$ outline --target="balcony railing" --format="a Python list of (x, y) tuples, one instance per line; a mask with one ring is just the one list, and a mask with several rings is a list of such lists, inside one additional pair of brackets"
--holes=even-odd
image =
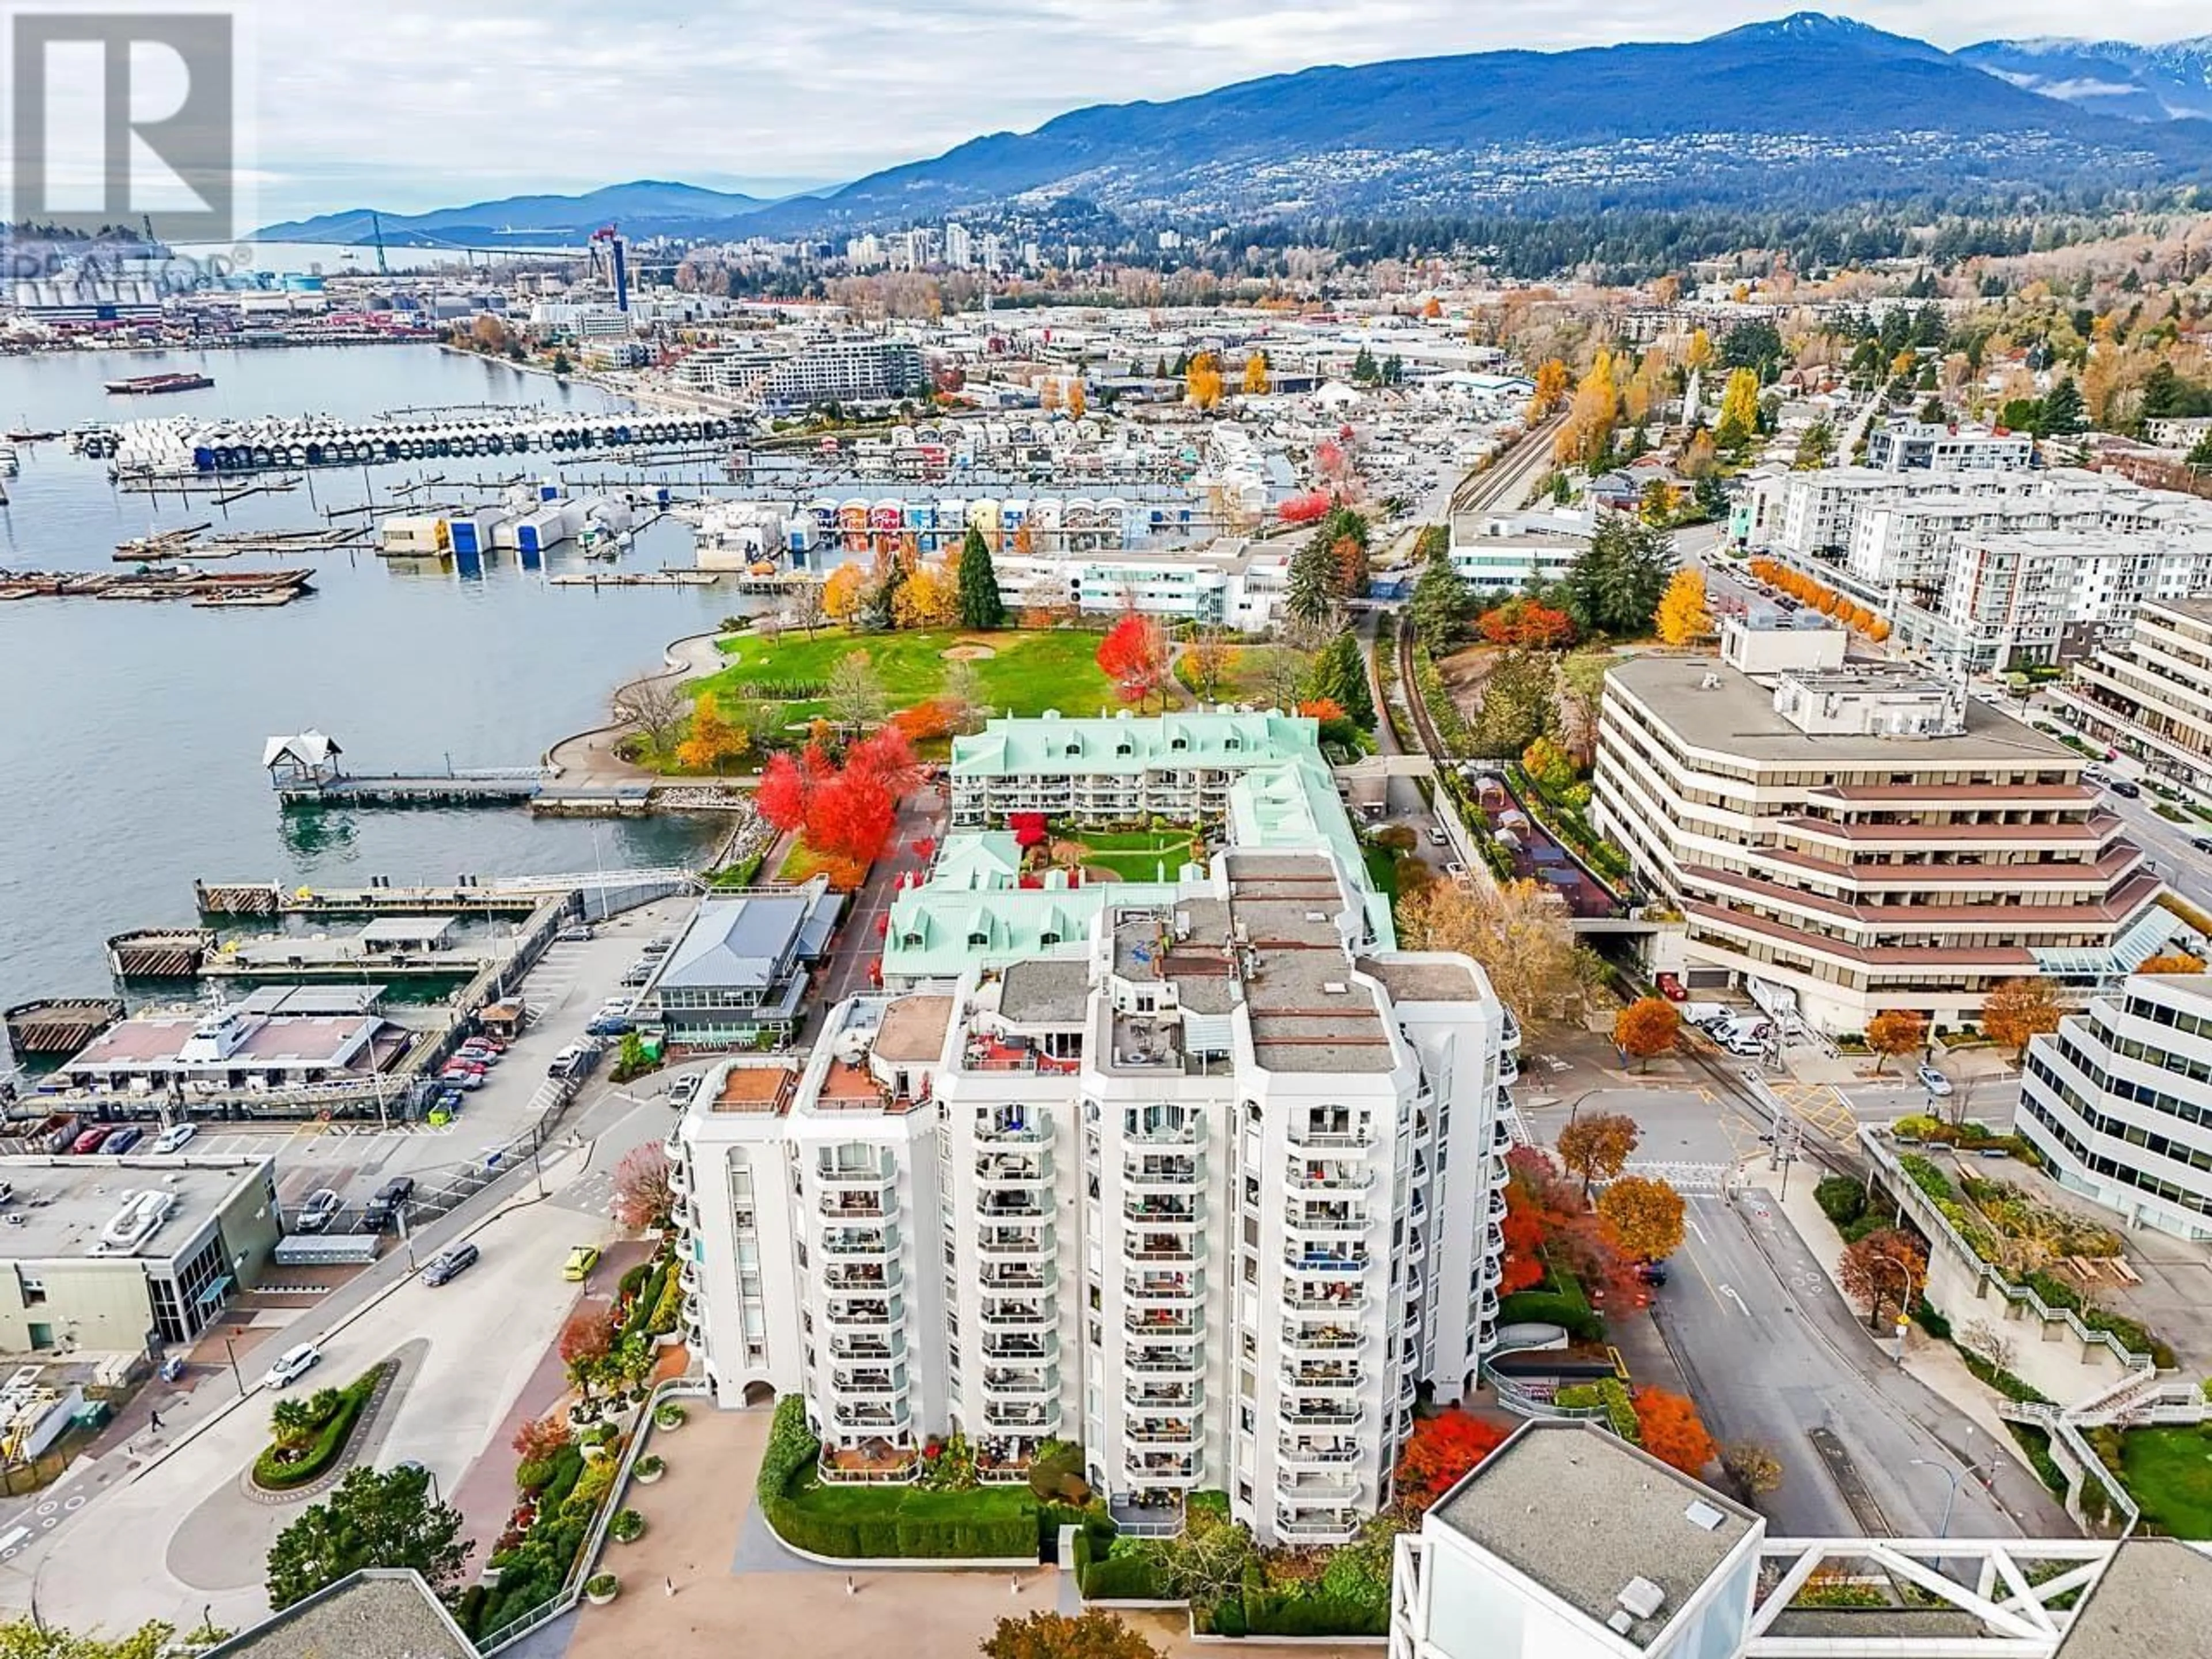
[(825, 1164), (817, 1165), (817, 1174), (818, 1183), (824, 1188), (842, 1189), (881, 1188), (890, 1183), (893, 1177), (881, 1164), (861, 1165)]
[(1033, 1190), (1014, 1189), (979, 1193), (975, 1208), (977, 1218), (984, 1222), (1041, 1220), (1052, 1215), (1052, 1204), (1048, 1196)]
[(1299, 1247), (1294, 1243), (1286, 1248), (1284, 1258), (1285, 1267), (1293, 1273), (1309, 1273), (1351, 1274), (1364, 1273), (1370, 1264), (1370, 1258), (1364, 1249), (1334, 1251)]
[(919, 1453), (913, 1448), (899, 1448), (888, 1454), (873, 1455), (856, 1450), (839, 1450), (824, 1445), (817, 1462), (817, 1474), (827, 1484), (874, 1485), (902, 1484), (912, 1480), (919, 1468)]
[(1041, 1291), (1051, 1287), (1054, 1277), (1038, 1266), (1020, 1263), (1000, 1264), (986, 1264), (981, 1270), (980, 1282), (986, 1295), (1006, 1291)]
[(1125, 1431), (1125, 1439), (1140, 1445), (1198, 1448), (1202, 1434), (1195, 1421), (1150, 1419), (1136, 1420)]
[(980, 1377), (984, 1397), (1056, 1397), (1060, 1390), (1060, 1382), (1056, 1370), (1037, 1371), (1014, 1370), (986, 1369)]
[(1371, 1127), (1363, 1127), (1344, 1120), (1320, 1119), (1302, 1124), (1293, 1121), (1286, 1127), (1286, 1140), (1293, 1146), (1310, 1151), (1337, 1152), (1363, 1152), (1373, 1146), (1375, 1136)]
[(1343, 1510), (1330, 1514), (1297, 1514), (1279, 1509), (1276, 1524), (1277, 1534), (1304, 1543), (1346, 1543), (1357, 1535), (1363, 1521), (1356, 1511)]
[(1178, 1202), (1133, 1196), (1125, 1200), (1124, 1215), (1127, 1221), (1146, 1227), (1195, 1228), (1201, 1221), (1201, 1206), (1191, 1201)]
[(1056, 1327), (1057, 1316), (1055, 1310), (1042, 1302), (1017, 1301), (987, 1296), (981, 1309), (981, 1323), (986, 1333), (1038, 1331)]
[(818, 1212), (825, 1219), (857, 1221), (888, 1219), (896, 1211), (895, 1191), (885, 1185), (872, 1190), (842, 1188), (823, 1189), (818, 1202)]
[(823, 1255), (836, 1258), (887, 1259), (896, 1255), (899, 1248), (896, 1232), (886, 1228), (871, 1229), (846, 1229), (825, 1231), (818, 1242)]
[(884, 1435), (903, 1435), (910, 1429), (909, 1415), (903, 1405), (887, 1407), (833, 1401), (829, 1419), (837, 1430), (848, 1432)]
[(902, 1330), (884, 1334), (832, 1334), (829, 1344), (829, 1352), (833, 1360), (892, 1362), (903, 1360), (906, 1352), (905, 1338)]
[(1198, 1329), (1196, 1310), (1176, 1310), (1146, 1309), (1132, 1306), (1125, 1310), (1124, 1325), (1127, 1331), (1143, 1336), (1165, 1338), (1195, 1336)]
[(1295, 1352), (1346, 1352), (1359, 1350), (1366, 1340), (1364, 1333), (1354, 1327), (1334, 1325), (1309, 1325), (1291, 1324), (1282, 1328), (1282, 1344), (1285, 1349)]
[(1127, 1261), (1146, 1263), (1194, 1263), (1197, 1259), (1197, 1243), (1193, 1237), (1171, 1234), (1146, 1234), (1128, 1233), (1124, 1235), (1123, 1256)]
[(1337, 1467), (1357, 1464), (1363, 1460), (1363, 1449), (1356, 1443), (1317, 1445), (1285, 1437), (1278, 1437), (1278, 1460), (1291, 1467)]
[(903, 1316), (902, 1299), (845, 1296), (831, 1297), (825, 1304), (824, 1322), (834, 1327), (888, 1327), (900, 1322)]
[(1302, 1313), (1325, 1313), (1360, 1311), (1366, 1304), (1365, 1285), (1355, 1281), (1335, 1283), (1323, 1281), (1306, 1284), (1286, 1282), (1284, 1291), (1284, 1305), (1291, 1311)]
[(1357, 1389), (1360, 1383), (1359, 1367), (1346, 1360), (1340, 1360), (1334, 1364), (1315, 1364), (1295, 1361), (1283, 1367), (1283, 1382), (1291, 1389)]
[(831, 1292), (896, 1290), (900, 1286), (902, 1276), (899, 1264), (895, 1259), (887, 1262), (871, 1263), (832, 1260), (821, 1267), (822, 1284)]
[(1128, 1188), (1139, 1191), (1185, 1189), (1198, 1185), (1203, 1178), (1203, 1162), (1196, 1158), (1130, 1157), (1124, 1159), (1123, 1179)]
[(988, 1152), (978, 1155), (975, 1174), (980, 1187), (992, 1190), (1033, 1187), (1048, 1184), (1054, 1179), (1053, 1164), (1049, 1156), (1041, 1152), (1031, 1153)]
[(1147, 1379), (1177, 1377), (1197, 1378), (1203, 1375), (1204, 1359), (1195, 1350), (1156, 1349), (1146, 1348), (1135, 1351), (1126, 1358), (1123, 1364), (1126, 1371)]
[(1132, 1300), (1150, 1304), (1195, 1304), (1204, 1297), (1204, 1276), (1200, 1272), (1184, 1274), (1147, 1273), (1125, 1275), (1124, 1292)]
[(1334, 1237), (1355, 1236), (1365, 1232), (1371, 1224), (1370, 1218), (1365, 1212), (1311, 1208), (1303, 1210), (1294, 1209), (1285, 1214), (1285, 1225), (1286, 1231), (1297, 1236)]
[(832, 1400), (887, 1400), (903, 1397), (907, 1391), (907, 1379), (904, 1371), (885, 1369), (832, 1370), (830, 1389)]
[(1357, 1426), (1362, 1419), (1363, 1407), (1337, 1399), (1316, 1396), (1288, 1400), (1282, 1404), (1279, 1413), (1282, 1422), (1295, 1431), (1315, 1426), (1341, 1427)]
[(1516, 1017), (1509, 1011), (1505, 1013), (1501, 1030), (1501, 1048), (1507, 1051), (1517, 1050), (1522, 1045), (1522, 1033)]
[(1196, 1453), (1182, 1455), (1130, 1451), (1125, 1456), (1125, 1474), (1137, 1489), (1194, 1483), (1199, 1477), (1200, 1460)]
[(1049, 1227), (1029, 1230), (982, 1230), (977, 1239), (978, 1252), (985, 1260), (1046, 1261), (1054, 1259), (1054, 1232)]
[(1041, 1146), (1051, 1143), (1054, 1130), (1049, 1116), (1037, 1111), (1000, 1118), (987, 1113), (978, 1118), (975, 1137), (979, 1143), (998, 1146)]
[(1364, 1191), (1372, 1186), (1376, 1173), (1370, 1169), (1349, 1166), (1339, 1163), (1293, 1159), (1287, 1162), (1286, 1184), (1297, 1190)]
[(983, 1427), (991, 1431), (1050, 1435), (1056, 1433), (1061, 1422), (1061, 1410), (1056, 1398), (1044, 1401), (986, 1399), (982, 1406)]
[(995, 1362), (1024, 1365), (1047, 1363), (1057, 1358), (1059, 1345), (1057, 1334), (1048, 1333), (1042, 1338), (1033, 1335), (1010, 1335), (986, 1331), (981, 1340), (983, 1353)]

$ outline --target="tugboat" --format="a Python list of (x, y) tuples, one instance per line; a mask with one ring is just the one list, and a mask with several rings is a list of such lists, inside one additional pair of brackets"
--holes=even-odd
[(215, 385), (213, 378), (203, 374), (189, 372), (159, 374), (110, 380), (104, 383), (106, 392), (116, 395), (152, 395), (210, 388)]

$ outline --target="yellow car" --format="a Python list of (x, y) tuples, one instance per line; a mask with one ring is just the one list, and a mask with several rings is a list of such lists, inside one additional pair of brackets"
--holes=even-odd
[(565, 1279), (571, 1281), (583, 1281), (600, 1259), (601, 1252), (598, 1247), (585, 1245), (573, 1248), (568, 1257), (564, 1272)]

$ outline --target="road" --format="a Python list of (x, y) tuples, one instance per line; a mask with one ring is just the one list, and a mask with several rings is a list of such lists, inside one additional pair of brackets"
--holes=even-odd
[[(1717, 1081), (1693, 1073), (1694, 1081), (1597, 1090), (1524, 1114), (1547, 1143), (1579, 1110), (1619, 1112), (1635, 1119), (1643, 1133), (1629, 1171), (1665, 1177), (1685, 1194), (1688, 1235), (1653, 1304), (1654, 1323), (1716, 1439), (1754, 1441), (1772, 1451), (1785, 1468), (1784, 1485), (1760, 1504), (1778, 1535), (1854, 1534), (1882, 1526), (1904, 1535), (1935, 1535), (1950, 1487), (1942, 1468), (1963, 1474), (1951, 1529), (1960, 1535), (2019, 1535), (2023, 1531), (1962, 1472), (1967, 1461), (1989, 1468), (1992, 1449), (1968, 1418), (1900, 1371), (1849, 1310), (1767, 1192), (1783, 1174), (1768, 1170), (1759, 1138), (1768, 1127), (1763, 1115)], [(1996, 1491), (2033, 1534), (2072, 1532), (2038, 1484), (1999, 1450)], [(1832, 1469), (1809, 1435), (1829, 1430), (1843, 1456)], [(1787, 1172), (1796, 1181), (1816, 1177), (1802, 1166)], [(1747, 1179), (1730, 1197), (1723, 1187)]]

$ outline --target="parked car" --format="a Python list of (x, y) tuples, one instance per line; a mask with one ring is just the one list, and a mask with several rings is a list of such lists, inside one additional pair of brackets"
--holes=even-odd
[(483, 1086), (485, 1077), (481, 1070), (450, 1067), (440, 1073), (440, 1081), (447, 1086), (472, 1091)]
[(364, 1220), (373, 1231), (380, 1231), (392, 1224), (415, 1189), (416, 1182), (412, 1177), (403, 1176), (392, 1178), (376, 1190), (364, 1212)]
[(560, 942), (590, 942), (596, 937), (595, 930), (588, 924), (572, 924), (561, 928), (556, 934), (556, 939)]
[(315, 1345), (309, 1343), (298, 1346), (282, 1353), (262, 1380), (270, 1389), (283, 1389), (315, 1366), (322, 1357)]
[(153, 1152), (164, 1154), (177, 1152), (194, 1139), (198, 1132), (198, 1126), (190, 1121), (172, 1125), (157, 1137), (150, 1148)]
[(1426, 831), (1427, 837), (1431, 844), (1440, 847), (1449, 845), (1449, 840), (1446, 831), (1439, 825), (1431, 825)]
[(625, 987), (641, 988), (649, 981), (652, 972), (652, 965), (647, 963), (639, 963), (628, 970), (619, 982)]
[(2139, 799), (2142, 793), (2141, 787), (2129, 779), (2113, 778), (2108, 781), (2105, 787), (2113, 794), (2130, 799)]
[(1677, 975), (1671, 973), (1661, 973), (1655, 977), (1655, 987), (1668, 1001), (1679, 1003), (1686, 1000), (1686, 990)]
[(570, 1045), (557, 1052), (548, 1064), (547, 1072), (548, 1077), (564, 1078), (578, 1075), (589, 1067), (583, 1059), (584, 1050), (577, 1045)]
[(134, 1125), (124, 1125), (113, 1131), (101, 1144), (100, 1150), (103, 1155), (119, 1155), (129, 1151), (143, 1139), (145, 1133), (143, 1127)]
[(624, 1036), (635, 1029), (633, 1021), (625, 1016), (602, 1016), (588, 1024), (586, 1029), (586, 1034), (595, 1037), (613, 1037)]
[(477, 1063), (485, 1067), (495, 1066), (501, 1059), (497, 1051), (471, 1042), (465, 1044), (456, 1051), (456, 1057)]
[(293, 1224), (295, 1232), (319, 1233), (325, 1230), (342, 1207), (341, 1196), (333, 1189), (324, 1188), (312, 1192), (301, 1207)]
[(112, 1126), (94, 1126), (81, 1132), (70, 1146), (70, 1152), (78, 1155), (88, 1155), (96, 1152), (112, 1130)]
[(580, 1245), (573, 1248), (568, 1256), (563, 1273), (564, 1279), (570, 1281), (583, 1281), (600, 1260), (601, 1251), (597, 1246)]
[(673, 936), (665, 934), (654, 936), (641, 948), (648, 957), (665, 954), (673, 948), (675, 941)]
[(1916, 1074), (1918, 1082), (1930, 1095), (1939, 1098), (1949, 1097), (1954, 1091), (1954, 1085), (1947, 1076), (1932, 1066), (1923, 1064), (1917, 1068)]
[(703, 1079), (696, 1073), (684, 1075), (675, 1079), (669, 1091), (670, 1106), (678, 1109), (686, 1109), (698, 1092)]
[(422, 1283), (432, 1287), (444, 1285), (478, 1261), (478, 1248), (472, 1243), (463, 1242), (450, 1247), (432, 1259), (421, 1275)]
[(2206, 853), (2212, 853), (2212, 836), (2201, 836), (2192, 837), (2191, 844), (2195, 850)]
[(1662, 1286), (1668, 1282), (1668, 1273), (1665, 1263), (1659, 1261), (1647, 1261), (1637, 1265), (1634, 1270), (1635, 1277), (1642, 1283), (1655, 1286)]

